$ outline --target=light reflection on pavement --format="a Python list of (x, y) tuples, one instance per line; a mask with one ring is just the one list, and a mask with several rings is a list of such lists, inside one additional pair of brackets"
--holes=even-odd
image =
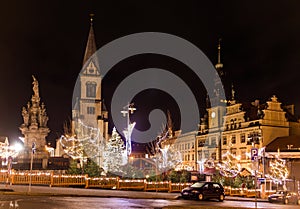
[[(184, 200), (173, 200), (151, 199), (137, 199), (115, 198), (84, 197), (68, 197), (46, 196), (30, 196), (8, 195), (0, 195), (0, 209), (71, 209), (90, 209), (99, 208), (103, 209), (110, 208), (120, 208), (124, 209), (131, 208), (137, 209), (138, 208), (152, 208), (156, 209), (161, 208), (204, 208), (208, 209), (217, 208), (229, 208), (234, 209), (239, 208), (255, 208), (255, 202), (239, 201), (226, 201), (222, 202), (214, 201), (206, 201)], [(300, 208), (300, 206), (295, 205), (272, 204), (265, 202), (259, 202), (257, 208), (274, 209), (293, 209)]]

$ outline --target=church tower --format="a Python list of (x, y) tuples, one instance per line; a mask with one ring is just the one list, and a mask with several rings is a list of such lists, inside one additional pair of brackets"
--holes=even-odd
[(73, 119), (73, 124), (75, 119), (79, 119), (87, 126), (99, 129), (101, 136), (108, 140), (108, 114), (105, 108), (101, 94), (101, 90), (102, 81), (101, 72), (99, 68), (99, 64), (96, 56), (93, 56), (97, 50), (94, 32), (93, 27), (93, 16), (91, 13), (90, 18), (90, 28), (87, 41), (85, 52), (83, 60), (83, 66), (79, 76), (80, 76), (80, 95), (75, 104), (72, 111)]
[(34, 156), (33, 156), (35, 164), (39, 164), (38, 167), (42, 166), (42, 168), (46, 168), (48, 162), (49, 154), (46, 149), (46, 137), (50, 131), (47, 126), (48, 118), (45, 107), (44, 103), (40, 103), (39, 89), (39, 85), (37, 80), (33, 75), (33, 90), (34, 94), (32, 96), (31, 101), (28, 102), (26, 107), (22, 108), (23, 123), (19, 128), (24, 136), (24, 149), (22, 153), (18, 157), (20, 158), (20, 162), (26, 163), (31, 157), (31, 154), (34, 150)]
[(219, 130), (219, 129), (223, 124), (223, 117), (225, 114), (225, 107), (226, 99), (223, 102), (222, 98), (226, 98), (226, 96), (227, 95), (222, 95), (220, 94), (225, 93), (224, 85), (226, 85), (224, 82), (224, 76), (223, 65), (221, 62), (221, 41), (219, 38), (218, 47), (218, 58), (217, 63), (215, 66), (217, 72), (216, 73), (216, 77), (214, 81), (214, 94), (213, 98), (210, 98), (211, 103), (210, 105), (211, 107), (207, 109), (208, 113), (208, 127), (212, 130), (216, 129)]
[[(211, 101), (210, 107), (207, 108), (208, 116), (208, 123), (209, 133), (213, 135), (213, 136), (216, 140), (217, 155), (216, 157), (220, 162), (222, 159), (222, 143), (221, 145), (222, 130), (224, 118), (223, 118), (226, 112), (226, 102), (227, 104), (224, 86), (225, 84), (224, 76), (223, 65), (221, 62), (221, 39), (219, 39), (218, 46), (218, 56), (217, 63), (215, 66), (216, 69), (216, 73), (214, 83), (214, 93), (213, 98), (210, 98), (210, 103)], [(204, 122), (202, 126), (205, 126)]]

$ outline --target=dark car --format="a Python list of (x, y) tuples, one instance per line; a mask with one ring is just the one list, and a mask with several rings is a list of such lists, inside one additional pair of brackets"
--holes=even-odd
[(300, 197), (296, 192), (286, 191), (277, 191), (276, 193), (271, 195), (268, 198), (269, 203), (276, 202), (287, 204), (292, 203), (296, 204), (300, 204)]
[(213, 182), (197, 182), (189, 187), (185, 188), (181, 191), (181, 194), (184, 199), (195, 198), (200, 200), (209, 199), (219, 199), (217, 200), (222, 201), (225, 199), (225, 195), (223, 186), (219, 183)]

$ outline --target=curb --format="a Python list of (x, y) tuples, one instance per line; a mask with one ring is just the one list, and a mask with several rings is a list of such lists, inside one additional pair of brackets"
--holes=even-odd
[(179, 196), (172, 197), (168, 197), (161, 195), (155, 196), (151, 195), (135, 196), (125, 195), (119, 194), (121, 195), (104, 195), (98, 194), (100, 195), (94, 194), (70, 194), (46, 193), (42, 193), (24, 192), (6, 191), (0, 190), (0, 195), (15, 195), (34, 196), (47, 196), (66, 197), (95, 197), (116, 198), (128, 198), (133, 199), (131, 198), (138, 199), (166, 199), (173, 200), (178, 199), (181, 197)]
[[(13, 195), (34, 196), (46, 196), (67, 197), (96, 197), (117, 198), (121, 198), (148, 199), (153, 199), (178, 200), (183, 199), (180, 194), (168, 195), (163, 194), (165, 193), (152, 193), (144, 192), (126, 193), (122, 192), (108, 193), (103, 190), (103, 191), (99, 190), (99, 193), (95, 193), (91, 194), (87, 193), (84, 194), (79, 192), (75, 193), (74, 191), (64, 193), (63, 191), (59, 192), (49, 192), (45, 191), (43, 192), (35, 191), (31, 192), (25, 191), (16, 191), (13, 189), (6, 188), (2, 188), (1, 190), (0, 188), (0, 195)], [(230, 201), (242, 201), (255, 202), (255, 198), (247, 198), (239, 197), (227, 196), (226, 195), (225, 200)], [(257, 202), (268, 202), (268, 200), (266, 199), (257, 198)]]

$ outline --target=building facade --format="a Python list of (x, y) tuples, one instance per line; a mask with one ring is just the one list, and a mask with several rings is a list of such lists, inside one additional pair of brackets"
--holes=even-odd
[[(238, 102), (235, 98), (235, 92), (231, 84), (231, 90), (230, 99), (225, 101), (221, 100), (218, 94), (220, 88), (222, 88), (221, 84), (216, 82), (215, 85), (215, 94), (208, 105), (205, 116), (201, 118), (198, 130), (196, 132), (184, 133), (178, 136), (175, 142), (176, 148), (181, 152), (182, 160), (181, 168), (189, 170), (195, 170), (201, 173), (210, 175), (216, 172), (212, 167), (216, 168), (223, 163), (229, 161), (228, 157), (231, 157), (232, 164), (239, 164), (241, 171), (245, 171), (249, 175), (253, 175), (256, 170), (260, 177), (264, 177), (269, 171), (270, 167), (269, 165), (276, 152), (274, 146), (274, 142), (284, 145), (282, 148), (285, 152), (280, 155), (288, 161), (291, 168), (289, 178), (295, 178), (296, 169), (299, 169), (298, 162), (300, 158), (299, 152), (297, 152), (299, 142), (288, 142), (295, 147), (288, 149), (286, 145), (286, 138), (291, 138), (300, 141), (300, 121), (295, 117), (294, 105), (283, 105), (274, 94), (267, 102), (261, 104), (259, 100), (252, 102)], [(224, 76), (223, 67), (220, 60), (220, 43), (218, 49), (218, 62), (215, 67), (220, 77)], [(254, 160), (251, 153), (254, 147), (258, 150), (258, 161)], [(268, 149), (268, 145), (273, 148)], [(268, 152), (273, 152), (273, 154), (268, 154)], [(289, 160), (288, 156), (292, 156)], [(229, 83), (224, 82), (225, 85)]]

